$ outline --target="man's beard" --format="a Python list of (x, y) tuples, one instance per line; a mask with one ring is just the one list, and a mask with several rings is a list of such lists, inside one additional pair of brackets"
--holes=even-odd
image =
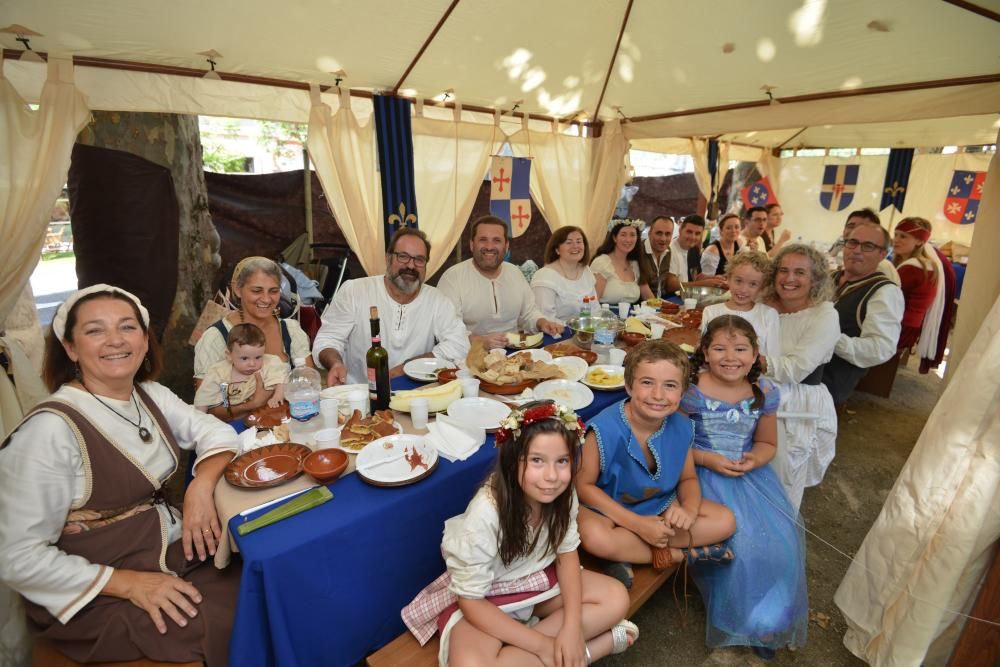
[(501, 253), (496, 253), (491, 256), (485, 255), (482, 253), (476, 253), (473, 258), (475, 265), (480, 269), (486, 271), (494, 271), (501, 265), (504, 260), (504, 255)]
[(422, 283), (419, 273), (411, 269), (402, 269), (394, 274), (390, 274), (389, 279), (396, 288), (407, 295), (417, 293), (421, 287)]

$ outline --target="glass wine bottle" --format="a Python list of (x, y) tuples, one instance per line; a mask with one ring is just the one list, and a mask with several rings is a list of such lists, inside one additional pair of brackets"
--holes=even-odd
[(366, 361), (371, 411), (388, 409), (390, 400), (390, 386), (388, 352), (381, 346), (380, 337), (380, 325), (377, 307), (373, 306), (370, 309), (371, 337), (372, 344), (366, 355)]

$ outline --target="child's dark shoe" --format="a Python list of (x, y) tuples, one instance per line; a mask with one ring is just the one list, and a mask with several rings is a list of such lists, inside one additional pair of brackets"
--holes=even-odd
[(611, 562), (604, 569), (604, 573), (613, 578), (619, 581), (624, 585), (626, 589), (630, 589), (633, 582), (633, 572), (631, 564), (622, 562)]
[(755, 655), (764, 660), (769, 661), (773, 659), (776, 655), (776, 650), (771, 648), (754, 646), (752, 650)]

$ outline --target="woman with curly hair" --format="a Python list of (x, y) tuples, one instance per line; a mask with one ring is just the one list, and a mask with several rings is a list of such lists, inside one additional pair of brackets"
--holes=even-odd
[(760, 357), (764, 372), (779, 385), (781, 397), (780, 410), (784, 412), (810, 415), (806, 417), (790, 417), (779, 420), (778, 448), (774, 464), (795, 509), (800, 506), (804, 488), (819, 484), (835, 454), (837, 417), (831, 394), (822, 381), (824, 365), (832, 358), (840, 332), (838, 315), (831, 301), (833, 287), (824, 256), (812, 247), (800, 243), (782, 247), (775, 257), (765, 281), (764, 303), (776, 309), (779, 315), (780, 356)]

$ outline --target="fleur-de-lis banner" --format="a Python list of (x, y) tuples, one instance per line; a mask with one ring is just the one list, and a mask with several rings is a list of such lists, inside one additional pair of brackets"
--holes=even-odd
[(914, 150), (915, 149), (891, 149), (888, 160), (879, 209), (880, 211), (891, 205), (895, 206), (898, 212), (902, 213), (906, 195)]
[(411, 101), (388, 95), (376, 95), (373, 99), (383, 204), (384, 239), (387, 246), (396, 230), (403, 226), (418, 227), (417, 206), (414, 182), (413, 148), (410, 109)]

